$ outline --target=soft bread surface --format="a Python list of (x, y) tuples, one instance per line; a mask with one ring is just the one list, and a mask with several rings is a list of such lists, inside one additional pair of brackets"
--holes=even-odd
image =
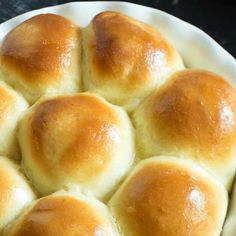
[(23, 166), (28, 176), (33, 182), (36, 188), (43, 194), (47, 194), (61, 188), (64, 184), (72, 182), (77, 183), (92, 191), (97, 197), (101, 197), (108, 193), (127, 171), (132, 162), (134, 157), (132, 128), (128, 117), (122, 109), (110, 104), (100, 97), (96, 95), (88, 93), (82, 93), (69, 96), (62, 96), (45, 98), (32, 107), (23, 119), (20, 125), (19, 141), (22, 149)]
[(45, 94), (58, 94), (68, 92), (77, 92), (80, 88), (80, 33), (79, 28), (62, 16), (51, 14), (41, 14), (33, 17), (19, 25), (7, 34), (2, 43), (0, 51), (0, 60), (3, 77), (3, 79), (12, 85), (24, 95), (31, 104), (42, 95)]
[(94, 199), (88, 198), (82, 195), (76, 196), (62, 192), (62, 193), (52, 195), (38, 200), (19, 218), (10, 230), (5, 233), (5, 236), (77, 236), (90, 236), (94, 235), (105, 236), (118, 236), (117, 232), (111, 217), (106, 206), (100, 202)]
[(179, 159), (168, 157), (156, 157), (141, 161), (111, 200), (109, 204), (112, 211), (124, 235), (135, 236), (215, 236), (219, 236), (222, 228), (227, 207), (227, 193), (224, 187), (216, 181), (204, 171), (191, 163)]
[(93, 89), (110, 101), (116, 104), (125, 106), (128, 110), (133, 109), (140, 99), (146, 96), (156, 87), (166, 81), (168, 76), (177, 70), (183, 69), (183, 64), (181, 59), (177, 52), (159, 32), (150, 26), (117, 12), (103, 12), (94, 17), (89, 26), (85, 29), (83, 34), (84, 74), (84, 83), (85, 89)]
[(1, 81), (0, 82), (0, 134), (1, 132), (0, 139), (0, 155), (7, 156), (9, 156), (18, 160), (20, 156), (20, 152), (18, 144), (16, 137), (16, 132), (18, 120), (19, 120), (23, 113), (28, 107), (28, 104), (23, 97), (16, 92), (11, 88)]
[(19, 213), (35, 198), (35, 195), (31, 189), (22, 173), (19, 172), (20, 167), (12, 161), (5, 157), (0, 156), (0, 236), (4, 227), (20, 214)]
[(184, 70), (173, 75), (171, 79), (159, 90), (150, 95), (137, 110), (134, 115), (134, 125), (136, 126), (139, 155), (145, 157), (156, 155), (172, 155), (189, 158), (193, 159), (217, 176), (225, 185), (229, 186), (235, 173), (236, 161), (236, 154), (235, 150), (236, 144), (236, 91), (230, 84), (217, 75), (203, 70)]
[[(0, 46), (0, 81), (0, 101), (0, 155), (9, 157), (0, 157), (0, 236), (137, 236), (220, 236), (228, 204), (228, 197), (226, 187), (230, 190), (236, 167), (236, 90), (221, 77), (213, 73), (201, 70), (184, 69), (183, 61), (177, 51), (157, 30), (146, 24), (117, 12), (102, 12), (94, 17), (88, 26), (82, 29), (64, 17), (53, 14), (43, 14), (32, 17), (14, 28), (5, 36)], [(233, 236), (235, 222), (234, 211), (232, 207), (223, 236)], [(32, 202), (37, 197), (21, 171), (26, 175), (41, 198)], [(10, 158), (21, 158), (21, 167)], [(134, 124), (134, 128), (126, 112), (128, 112)], [(23, 97), (30, 103), (30, 108)]]

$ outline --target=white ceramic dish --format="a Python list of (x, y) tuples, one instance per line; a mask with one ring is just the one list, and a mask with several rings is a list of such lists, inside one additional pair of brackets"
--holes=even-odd
[[(166, 36), (169, 40), (179, 51), (187, 67), (196, 68), (204, 68), (210, 70), (219, 74), (236, 86), (236, 60), (226, 51), (210, 37), (205, 33), (196, 27), (173, 16), (159, 10), (130, 3), (122, 2), (75, 2), (53, 7), (49, 7), (38, 10), (28, 12), (5, 22), (0, 25), (0, 42), (6, 34), (8, 32), (15, 26), (21, 22), (31, 17), (31, 16), (43, 13), (53, 13), (65, 16), (70, 19), (75, 23), (83, 27), (87, 25), (93, 17), (93, 16), (102, 11), (112, 10), (113, 11), (119, 11), (149, 24), (158, 29), (162, 34)], [(236, 236), (236, 218), (232, 232), (225, 233), (224, 236)]]

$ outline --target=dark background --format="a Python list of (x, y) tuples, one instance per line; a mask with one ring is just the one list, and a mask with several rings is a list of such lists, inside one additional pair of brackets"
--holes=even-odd
[[(128, 2), (136, 3), (160, 9), (165, 11), (197, 26), (205, 31), (227, 50), (236, 58), (236, 0), (228, 1), (230, 0), (151, 0), (132, 1), (132, 0)], [(22, 13), (35, 9), (41, 8), (46, 6), (50, 6), (68, 2), (72, 2), (71, 1), (64, 0), (0, 0), (0, 22), (4, 22), (4, 21)]]

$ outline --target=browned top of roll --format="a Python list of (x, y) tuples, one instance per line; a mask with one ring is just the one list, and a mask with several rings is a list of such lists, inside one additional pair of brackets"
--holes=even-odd
[(71, 51), (75, 47), (78, 30), (79, 29), (68, 20), (61, 16), (52, 14), (43, 14), (32, 17), (19, 25), (7, 34), (3, 41), (0, 52), (1, 62), (11, 73), (15, 73), (20, 76), (23, 81), (36, 85), (39, 83), (47, 84), (57, 80), (63, 72), (71, 66)]
[[(59, 170), (64, 171), (74, 170), (76, 165), (81, 170), (78, 174), (81, 178), (86, 179), (86, 176), (95, 176), (107, 169), (112, 157), (112, 153), (117, 150), (117, 145), (120, 141), (121, 127), (121, 120), (118, 111), (101, 98), (91, 94), (77, 94), (70, 96), (62, 96), (44, 101), (35, 107), (35, 111), (27, 122), (30, 126), (29, 135), (29, 147), (32, 151), (32, 157), (36, 163), (46, 171), (48, 175), (53, 174), (47, 169), (55, 168), (60, 174)], [(48, 161), (50, 158), (52, 162)]]
[(19, 171), (20, 167), (14, 162), (6, 157), (0, 156), (0, 233), (2, 236), (2, 230), (7, 224), (11, 223), (14, 218), (19, 215), (24, 208), (35, 198), (35, 196), (23, 174)]
[(231, 85), (219, 76), (210, 72), (199, 70), (185, 70), (174, 75), (171, 81), (149, 99), (145, 105), (147, 114), (150, 119), (146, 122), (150, 122), (150, 131), (163, 148), (161, 149), (174, 154), (173, 146), (178, 148), (178, 151), (189, 151), (200, 158), (205, 158), (209, 161), (213, 161), (215, 166), (223, 164), (223, 162), (231, 160), (236, 142), (236, 91)]
[(159, 162), (157, 157), (156, 161), (148, 162), (134, 174), (127, 181), (112, 201), (111, 206), (115, 210), (115, 214), (118, 224), (121, 223), (121, 229), (124, 230), (124, 235), (141, 236), (189, 236), (218, 235), (221, 229), (226, 211), (227, 201), (227, 194), (223, 187), (218, 186), (207, 177), (193, 168), (191, 168), (183, 162), (179, 164), (175, 162), (168, 161), (168, 156), (165, 161)]
[(55, 235), (68, 236), (77, 235), (75, 236), (94, 235), (100, 235), (109, 236), (111, 231), (110, 227), (99, 218), (99, 213), (95, 212), (97, 211), (84, 202), (73, 198), (74, 197), (65, 196), (55, 197), (51, 196), (40, 200), (23, 218), (23, 219), (14, 230), (11, 236), (50, 236)]
[[(103, 12), (94, 18), (91, 24), (93, 34), (89, 35), (90, 39), (90, 46), (93, 55), (91, 63), (96, 73), (100, 76), (99, 79), (95, 80), (97, 85), (102, 84), (107, 81), (112, 81), (120, 84), (119, 86), (129, 91), (130, 88), (134, 89), (148, 83), (152, 83), (148, 75), (163, 70), (170, 65), (171, 65), (176, 58), (176, 52), (161, 34), (153, 28), (147, 25), (122, 14), (117, 12)], [(124, 74), (126, 77), (123, 78)]]

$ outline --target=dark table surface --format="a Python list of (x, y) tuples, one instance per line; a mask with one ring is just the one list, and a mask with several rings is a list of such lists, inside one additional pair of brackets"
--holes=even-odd
[[(132, 1), (132, 0), (128, 2), (132, 2), (156, 8), (165, 11), (197, 26), (205, 31), (235, 57), (236, 57), (236, 1), (234, 0), (231, 1), (227, 0), (154, 0), (150, 0)], [(5, 21), (15, 16), (28, 11), (35, 9), (41, 8), (46, 6), (50, 6), (64, 3), (73, 1), (60, 0), (62, 1), (56, 0), (0, 0), (0, 23)]]

